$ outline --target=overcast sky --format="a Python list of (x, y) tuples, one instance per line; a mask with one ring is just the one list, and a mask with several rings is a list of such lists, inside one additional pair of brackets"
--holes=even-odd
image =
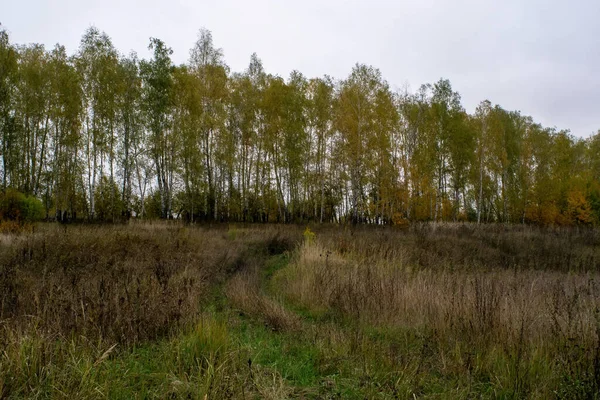
[(467, 111), (472, 112), (481, 100), (487, 99), (509, 110), (518, 110), (546, 126), (570, 130), (575, 136), (586, 137), (600, 129), (600, 0), (428, 0), (392, 1), (312, 0), (296, 1), (256, 0), (252, 1), (216, 0), (127, 1), (123, 0), (0, 0), (0, 21), (9, 32), (13, 43), (43, 43), (50, 49), (56, 42), (65, 45), (70, 54), (76, 50), (83, 32), (92, 24), (107, 33), (122, 54), (134, 50), (142, 57), (149, 57), (147, 47), (150, 36), (160, 38), (174, 49), (173, 59), (177, 63), (186, 62), (200, 27), (212, 30), (215, 46), (223, 48), (226, 61), (233, 71), (242, 71), (247, 67), (251, 53), (256, 52), (263, 62), (266, 71), (286, 77), (296, 68), (309, 78), (328, 74), (336, 78), (345, 78), (356, 62), (372, 65), (380, 69), (392, 88), (408, 87), (414, 92), (422, 83), (432, 83), (442, 77), (450, 79), (454, 89), (460, 93)]

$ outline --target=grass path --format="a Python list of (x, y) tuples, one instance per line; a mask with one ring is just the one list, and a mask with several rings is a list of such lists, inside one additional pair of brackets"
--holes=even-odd
[[(114, 338), (101, 338), (95, 341), (80, 335), (51, 336), (35, 329), (7, 339), (10, 347), (0, 351), (0, 398), (165, 399), (408, 399), (425, 398), (448, 399), (489, 398), (571, 398), (581, 381), (557, 382), (551, 358), (545, 353), (531, 352), (523, 364), (515, 364), (515, 354), (509, 346), (477, 346), (477, 342), (436, 331), (428, 325), (387, 325), (365, 322), (358, 315), (345, 313), (334, 302), (326, 301), (319, 305), (320, 288), (307, 279), (318, 267), (344, 278), (346, 258), (335, 264), (305, 262), (311, 250), (318, 262), (320, 255), (314, 246), (297, 247), (289, 236), (284, 240), (276, 233), (255, 239), (235, 230), (231, 230), (220, 239), (222, 247), (235, 249), (231, 256), (216, 258), (214, 271), (208, 291), (198, 291), (195, 312), (163, 334), (147, 340), (117, 344)], [(188, 243), (189, 254), (196, 254), (207, 241)], [(177, 240), (177, 246), (189, 239), (184, 231)], [(571, 372), (574, 377), (584, 376), (589, 369)], [(308, 301), (303, 297), (308, 289), (313, 290)], [(531, 390), (521, 382), (536, 384)], [(370, 297), (376, 301), (385, 297)]]

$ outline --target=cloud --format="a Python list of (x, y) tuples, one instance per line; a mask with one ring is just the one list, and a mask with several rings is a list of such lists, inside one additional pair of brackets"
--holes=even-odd
[(407, 83), (414, 89), (427, 82), (433, 82), (442, 77), (450, 79), (455, 90), (460, 92), (466, 109), (472, 112), (481, 100), (488, 99), (510, 110), (519, 110), (547, 126), (569, 129), (577, 136), (587, 136), (600, 128), (597, 110), (600, 103), (600, 75), (596, 72), (600, 61), (600, 3), (596, 0), (576, 0), (568, 2), (533, 0), (482, 1), (470, 0), (376, 1), (331, 0), (327, 1), (308, 0), (301, 2), (267, 0), (247, 1), (222, 0), (218, 2), (191, 0), (168, 1), (58, 0), (54, 1), (4, 2), (0, 7), (1, 21), (17, 43), (41, 42), (51, 48), (57, 41), (65, 45), (70, 53), (76, 51), (83, 31), (92, 24), (108, 33), (123, 54), (135, 49), (142, 57), (148, 56), (147, 46), (149, 37), (159, 37), (174, 49), (174, 60), (178, 63), (186, 62), (199, 28), (205, 27), (212, 31), (216, 46), (224, 48), (225, 58), (233, 71), (245, 70), (251, 53), (257, 52), (268, 72), (286, 76), (295, 68), (307, 76), (331, 75), (343, 79), (357, 61), (379, 67), (392, 87), (402, 87)]

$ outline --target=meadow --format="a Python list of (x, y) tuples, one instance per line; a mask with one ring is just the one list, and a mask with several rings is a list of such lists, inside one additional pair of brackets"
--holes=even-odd
[(353, 399), (478, 398), (587, 399), (600, 397), (600, 230), (588, 228), (541, 228), (527, 225), (413, 224), (402, 229), (375, 226), (234, 224), (186, 225), (175, 222), (131, 222), (120, 225), (69, 224), (39, 224), (21, 232), (0, 234), (0, 398), (143, 399), (149, 398), (236, 399)]

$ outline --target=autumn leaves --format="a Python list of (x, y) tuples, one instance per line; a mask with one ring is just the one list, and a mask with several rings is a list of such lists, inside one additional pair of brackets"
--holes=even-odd
[(393, 91), (377, 69), (357, 64), (346, 79), (308, 78), (295, 70), (288, 79), (267, 73), (257, 55), (252, 55), (249, 67), (241, 73), (231, 72), (208, 30), (201, 30), (186, 65), (173, 65), (171, 48), (159, 39), (150, 39), (151, 59), (120, 55), (107, 35), (92, 27), (83, 35), (79, 50), (70, 57), (60, 45), (48, 52), (42, 45), (18, 46), (10, 43), (7, 32), (0, 33), (0, 108), (2, 188), (10, 187), (42, 199), (48, 215), (67, 212), (80, 217), (113, 221), (132, 214), (147, 217), (181, 217), (189, 220), (354, 222), (404, 224), (417, 220), (441, 221), (526, 222), (545, 224), (591, 224), (600, 216), (600, 138), (578, 139), (563, 131), (545, 128), (517, 112), (511, 112), (484, 100), (473, 114), (466, 113), (449, 81), (442, 79), (413, 93)]

